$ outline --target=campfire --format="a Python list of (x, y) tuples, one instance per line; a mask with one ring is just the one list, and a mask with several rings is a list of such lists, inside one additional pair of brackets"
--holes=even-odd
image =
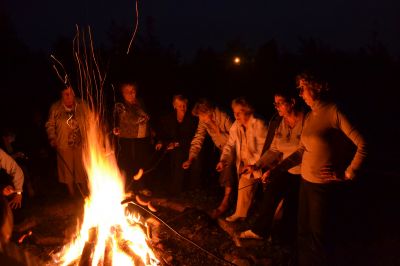
[(118, 168), (113, 148), (101, 124), (101, 120), (94, 110), (90, 110), (87, 117), (86, 140), (83, 152), (84, 163), (88, 177), (89, 195), (85, 200), (83, 219), (78, 224), (75, 235), (71, 237), (71, 242), (63, 247), (61, 251), (53, 255), (53, 262), (58, 265), (159, 265), (158, 260), (149, 246), (149, 239), (145, 231), (147, 226), (140, 214), (128, 212), (127, 205), (120, 204), (125, 199), (124, 182)]

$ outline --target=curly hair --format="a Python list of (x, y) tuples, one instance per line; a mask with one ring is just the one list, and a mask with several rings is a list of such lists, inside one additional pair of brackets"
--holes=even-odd
[(203, 98), (201, 99), (199, 99), (195, 104), (192, 110), (192, 114), (195, 116), (199, 116), (201, 114), (208, 114), (212, 112), (215, 108), (215, 106), (210, 100)]
[(326, 96), (330, 89), (327, 82), (322, 76), (321, 74), (318, 74), (309, 70), (306, 70), (296, 76), (296, 82), (299, 87), (300, 80), (306, 83), (311, 91), (311, 92), (316, 98), (320, 98)]

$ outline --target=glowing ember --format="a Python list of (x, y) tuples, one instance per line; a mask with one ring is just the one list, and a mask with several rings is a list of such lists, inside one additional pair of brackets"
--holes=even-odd
[(124, 199), (124, 182), (117, 166), (116, 159), (109, 141), (102, 129), (99, 117), (95, 112), (90, 110), (88, 114), (86, 128), (86, 140), (83, 152), (84, 163), (87, 171), (90, 194), (85, 200), (84, 215), (83, 222), (73, 241), (64, 247), (59, 253), (54, 255), (53, 259), (56, 264), (65, 265), (106, 265), (156, 265), (160, 263), (148, 245), (148, 240), (144, 230), (145, 226), (140, 220), (139, 215), (130, 215), (121, 203)]

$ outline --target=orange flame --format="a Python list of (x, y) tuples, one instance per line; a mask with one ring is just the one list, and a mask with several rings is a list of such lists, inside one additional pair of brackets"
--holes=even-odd
[[(124, 189), (125, 185), (122, 177), (119, 171), (114, 153), (109, 140), (101, 128), (99, 116), (93, 111), (89, 110), (87, 115), (86, 136), (85, 145), (83, 151), (83, 158), (88, 177), (88, 183), (90, 194), (85, 200), (84, 213), (83, 222), (73, 241), (65, 246), (59, 253), (53, 256), (54, 262), (58, 265), (74, 265), (79, 263), (85, 246), (92, 241), (95, 246), (92, 250), (90, 257), (91, 265), (103, 265), (110, 260), (113, 265), (135, 265), (137, 259), (140, 258), (140, 264), (149, 265), (158, 265), (159, 262), (148, 245), (148, 240), (146, 234), (142, 228), (146, 226), (142, 223), (139, 215), (134, 215), (127, 213), (126, 206), (120, 205), (125, 196)], [(96, 234), (94, 242), (91, 234), (94, 230)]]

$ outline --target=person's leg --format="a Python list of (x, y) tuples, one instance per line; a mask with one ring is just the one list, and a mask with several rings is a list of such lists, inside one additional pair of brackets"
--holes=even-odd
[(244, 177), (240, 177), (238, 187), (238, 194), (236, 208), (235, 213), (231, 216), (226, 218), (227, 221), (235, 221), (240, 218), (246, 218), (248, 213), (248, 211), (252, 203), (253, 198), (257, 182), (253, 179), (248, 179)]
[[(331, 215), (332, 207), (332, 197), (334, 190), (334, 186), (327, 184), (315, 184), (304, 181), (302, 181), (302, 185), (300, 193), (300, 204), (299, 213), (306, 211), (308, 217), (308, 231), (306, 232), (303, 230), (299, 232), (299, 236), (303, 237), (299, 243), (299, 265), (329, 265), (329, 256), (332, 251), (332, 240), (330, 233), (332, 219)], [(306, 199), (306, 210), (302, 209), (302, 197)], [(299, 228), (299, 230), (304, 228)], [(300, 220), (301, 215), (299, 217)]]
[(224, 168), (219, 177), (219, 182), (222, 187), (224, 187), (224, 195), (222, 200), (217, 208), (211, 211), (211, 217), (213, 218), (217, 218), (227, 211), (230, 206), (231, 198), (232, 200), (233, 193), (234, 181), (233, 183), (235, 173), (233, 164), (230, 164), (230, 165)]
[(184, 189), (184, 183), (185, 171), (182, 167), (182, 163), (183, 163), (185, 158), (184, 157), (181, 150), (178, 148), (174, 149), (176, 150), (171, 151), (171, 160), (170, 167), (171, 173), (170, 177), (171, 183), (169, 184), (170, 188), (170, 192), (175, 195), (180, 194)]
[(288, 173), (288, 177), (286, 186), (283, 190), (283, 194), (282, 196), (283, 200), (282, 211), (282, 216), (274, 228), (273, 233), (276, 240), (289, 244), (292, 244), (296, 242), (297, 232), (297, 222), (299, 198), (299, 189), (300, 175), (294, 175)]
[(73, 181), (74, 180), (73, 173), (73, 151), (70, 149), (59, 149), (57, 153), (57, 160), (58, 178), (60, 183), (62, 183), (66, 184), (68, 191), (69, 195), (72, 196), (75, 194), (74, 186)]
[(259, 208), (259, 215), (251, 228), (252, 231), (258, 235), (265, 237), (269, 237), (271, 230), (275, 212), (276, 212), (279, 202), (282, 200), (286, 190), (289, 185), (289, 179), (290, 177), (288, 173), (283, 174), (272, 178), (270, 183), (266, 187), (265, 192), (264, 190), (262, 201)]
[(82, 148), (75, 148), (74, 151), (74, 158), (73, 156), (74, 164), (74, 170), (73, 168), (74, 174), (74, 181), (82, 197), (84, 197), (88, 195), (87, 173), (84, 167), (82, 155)]
[(118, 165), (120, 169), (122, 176), (124, 177), (125, 187), (126, 190), (132, 190), (134, 186), (132, 178), (133, 171), (132, 170), (133, 164), (132, 166), (133, 156), (133, 139), (123, 138), (119, 138), (118, 141), (118, 155), (117, 157)]

